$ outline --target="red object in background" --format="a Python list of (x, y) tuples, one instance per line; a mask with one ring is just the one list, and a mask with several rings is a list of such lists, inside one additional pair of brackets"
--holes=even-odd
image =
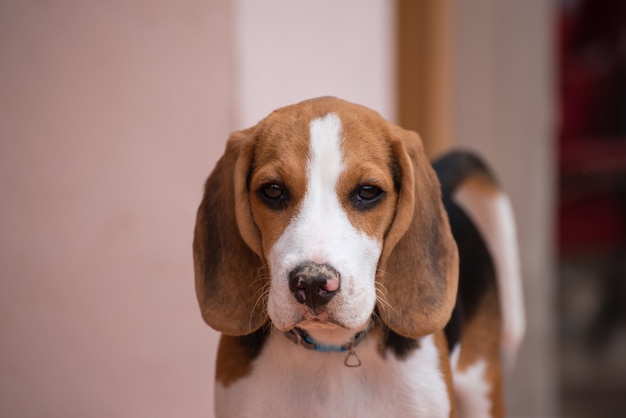
[(616, 248), (625, 244), (626, 230), (626, 141), (604, 138), (596, 139), (588, 137), (583, 140), (569, 140), (561, 145), (559, 170), (560, 174), (558, 226), (559, 247), (562, 252)]
[(583, 2), (577, 10), (562, 10), (560, 26), (560, 64), (559, 68), (561, 120), (559, 138), (559, 175), (558, 244), (562, 253), (614, 248), (626, 245), (626, 131), (626, 39), (626, 2), (619, 0), (589, 0)]
[(591, 196), (587, 198), (566, 206), (561, 206), (558, 214), (560, 221), (558, 238), (561, 252), (566, 253), (575, 253), (583, 249), (589, 251), (604, 250), (608, 248), (615, 248), (623, 244), (623, 238), (626, 228), (621, 207), (609, 196)]

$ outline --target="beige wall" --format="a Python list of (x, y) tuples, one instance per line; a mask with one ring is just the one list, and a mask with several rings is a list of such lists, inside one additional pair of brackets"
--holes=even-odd
[(202, 323), (195, 300), (191, 253), (192, 228), (203, 182), (222, 150), (229, 131), (255, 122), (275, 107), (313, 96), (333, 94), (368, 105), (394, 118), (391, 2), (322, 0), (300, 9), (293, 1), (211, 0), (141, 0), (42, 2), (12, 1), (0, 2), (0, 406), (0, 417), (212, 417), (213, 362), (217, 335)]

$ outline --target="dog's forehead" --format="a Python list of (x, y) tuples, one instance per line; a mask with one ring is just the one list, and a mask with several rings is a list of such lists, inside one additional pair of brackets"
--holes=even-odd
[(307, 156), (310, 148), (311, 128), (316, 121), (324, 120), (329, 121), (328, 116), (335, 115), (339, 123), (338, 130), (340, 145), (345, 156), (362, 158), (367, 156), (378, 158), (387, 155), (389, 146), (388, 142), (389, 132), (388, 123), (377, 113), (364, 107), (332, 98), (321, 98), (278, 109), (262, 121), (257, 127), (258, 142), (257, 157), (261, 160), (275, 160), (279, 157), (292, 158), (299, 156)]

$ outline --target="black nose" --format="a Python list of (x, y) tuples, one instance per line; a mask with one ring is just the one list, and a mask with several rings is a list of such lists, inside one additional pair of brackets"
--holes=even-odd
[(289, 286), (296, 299), (300, 303), (305, 304), (314, 310), (328, 303), (332, 297), (336, 294), (339, 289), (339, 274), (336, 270), (329, 266), (324, 264), (310, 263), (305, 263), (294, 269), (289, 275)]

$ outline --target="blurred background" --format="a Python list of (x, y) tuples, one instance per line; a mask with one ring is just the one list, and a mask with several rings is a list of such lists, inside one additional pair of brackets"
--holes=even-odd
[(626, 3), (620, 0), (436, 0), (180, 0), (173, 2), (162, 0), (3, 0), (0, 4), (0, 417), (212, 417), (214, 359), (218, 335), (202, 322), (195, 299), (191, 251), (192, 231), (204, 181), (222, 152), (229, 132), (253, 125), (275, 108), (320, 95), (333, 95), (371, 107), (389, 119), (421, 133), (431, 157), (461, 145), (485, 155), (510, 193), (517, 216), (529, 329), (514, 368), (507, 372), (507, 398), (510, 417), (626, 417), (626, 78)]

